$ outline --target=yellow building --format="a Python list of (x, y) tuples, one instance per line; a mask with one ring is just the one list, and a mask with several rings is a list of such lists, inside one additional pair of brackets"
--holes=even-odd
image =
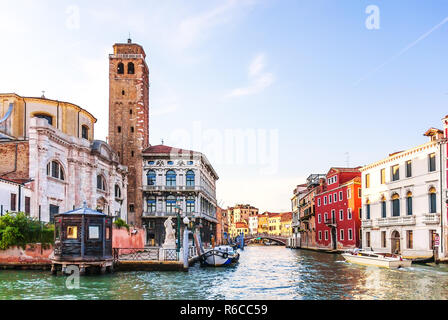
[(269, 229), (268, 214), (267, 212), (264, 213), (259, 215), (258, 218), (258, 233), (261, 234), (267, 234), (269, 233)]
[(240, 234), (236, 225), (236, 224), (240, 222), (244, 222), (248, 228), (247, 222), (251, 216), (258, 216), (258, 209), (248, 204), (237, 204), (236, 206), (227, 208), (227, 213), (229, 229), (229, 234), (232, 238)]
[(281, 233), (281, 214), (277, 213), (268, 213), (268, 234), (270, 235), (279, 236)]
[(281, 215), (281, 236), (286, 237), (290, 237), (292, 234), (292, 212), (287, 212), (282, 214)]
[(244, 221), (240, 222), (238, 222), (235, 224), (236, 236), (240, 235), (242, 232), (246, 237), (249, 233), (249, 228), (246, 222)]

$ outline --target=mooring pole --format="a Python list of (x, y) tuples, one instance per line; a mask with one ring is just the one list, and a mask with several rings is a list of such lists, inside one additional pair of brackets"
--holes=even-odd
[(183, 261), (184, 271), (188, 271), (189, 263), (189, 238), (188, 240), (189, 235), (189, 231), (187, 227), (185, 226), (184, 230), (183, 249)]

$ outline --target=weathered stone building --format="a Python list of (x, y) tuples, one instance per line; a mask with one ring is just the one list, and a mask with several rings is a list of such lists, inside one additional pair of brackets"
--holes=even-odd
[(75, 104), (44, 98), (24, 97), (14, 94), (0, 94), (0, 116), (7, 118), (0, 125), (0, 177), (22, 181), (30, 181), (26, 184), (31, 190), (30, 215), (45, 221), (51, 221), (54, 214), (82, 206), (83, 201), (87, 201), (88, 206), (93, 207), (110, 215), (120, 217), (126, 220), (126, 202), (127, 182), (126, 178), (127, 168), (119, 164), (117, 156), (104, 141), (93, 140), (95, 118), (88, 112)]

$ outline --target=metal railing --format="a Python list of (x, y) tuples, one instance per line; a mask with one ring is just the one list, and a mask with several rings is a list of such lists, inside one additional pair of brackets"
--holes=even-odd
[(175, 250), (177, 249), (162, 249), (163, 251), (163, 255), (164, 261), (179, 261), (179, 253)]
[(210, 197), (215, 198), (216, 196), (216, 192), (212, 190), (209, 190), (203, 186), (191, 186), (179, 185), (175, 186), (157, 185), (148, 185), (146, 184), (142, 186), (142, 190), (147, 192), (156, 191), (190, 191), (201, 192), (201, 191), (209, 195)]
[(159, 260), (160, 252), (159, 253), (160, 248), (113, 248), (113, 253), (114, 261), (155, 261)]
[[(113, 248), (113, 256), (114, 262), (130, 262), (153, 261), (180, 261), (181, 257), (180, 253), (175, 249), (168, 249), (152, 247), (153, 248)], [(189, 259), (196, 256), (196, 251), (195, 247), (188, 247), (188, 255)]]

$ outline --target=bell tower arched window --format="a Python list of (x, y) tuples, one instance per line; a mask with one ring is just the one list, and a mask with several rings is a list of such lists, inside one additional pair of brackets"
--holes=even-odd
[(121, 63), (118, 63), (117, 69), (117, 73), (120, 74), (124, 74), (124, 64), (120, 62)]
[(135, 72), (134, 67), (134, 63), (130, 62), (129, 62), (127, 66), (128, 68), (128, 74), (134, 74)]

